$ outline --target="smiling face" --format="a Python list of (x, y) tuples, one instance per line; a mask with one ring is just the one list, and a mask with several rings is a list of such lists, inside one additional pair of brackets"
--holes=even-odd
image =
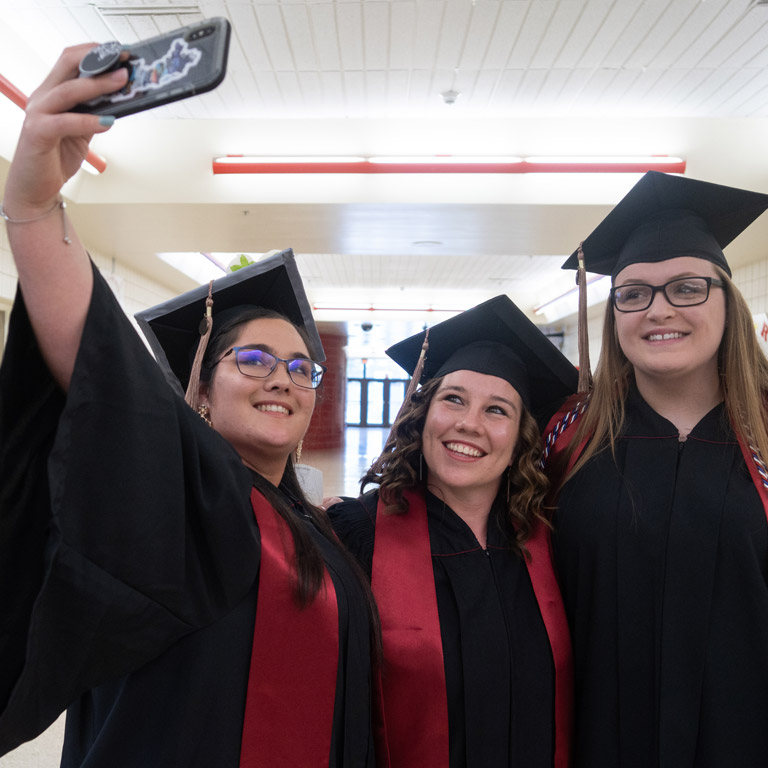
[[(253, 378), (244, 375), (238, 370), (234, 353), (222, 358), (215, 368), (210, 384), (202, 391), (201, 401), (209, 406), (212, 426), (233, 445), (245, 463), (255, 469), (275, 485), (279, 484), (289, 455), (293, 452), (307, 430), (317, 396), (314, 390), (297, 386), (290, 378), (285, 364), (280, 362), (269, 376), (262, 378)], [(284, 359), (308, 357), (308, 350), (298, 331), (289, 322), (274, 318), (263, 318), (250, 321), (242, 326), (232, 346), (256, 346)]]
[[(673, 307), (662, 292), (657, 292), (650, 307), (646, 310), (628, 313), (613, 310), (618, 340), (623, 352), (633, 366), (638, 384), (642, 388), (643, 382), (656, 382), (675, 378), (682, 381), (687, 377), (718, 377), (718, 352), (725, 328), (726, 298), (722, 288), (712, 286), (706, 303), (688, 307)], [(693, 276), (719, 277), (714, 267), (709, 261), (693, 257), (680, 257), (657, 263), (638, 263), (629, 265), (618, 274), (614, 282), (616, 286), (637, 283), (660, 285), (677, 278)]]
[(522, 408), (521, 398), (515, 389), (504, 379), (468, 370), (460, 370), (445, 375), (429, 406), (422, 436), (422, 452), (428, 468), (428, 485), (440, 492), (446, 500), (471, 491), (478, 491), (495, 497), (503, 473), (511, 462), (517, 440)]

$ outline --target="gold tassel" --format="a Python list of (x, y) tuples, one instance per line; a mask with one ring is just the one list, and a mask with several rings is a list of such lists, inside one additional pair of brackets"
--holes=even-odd
[(189, 381), (185, 397), (187, 404), (197, 411), (199, 404), (200, 376), (203, 360), (212, 329), (212, 310), (213, 302), (212, 293), (213, 279), (209, 284), (208, 296), (206, 300), (206, 311), (200, 326), (201, 335), (190, 373)]
[(415, 391), (420, 381), (428, 348), (429, 327), (425, 332), (425, 338), (415, 367), (411, 378), (405, 393), (403, 401), (393, 423), (397, 421), (406, 406), (410, 401), (412, 395)]
[(408, 401), (418, 385), (423, 371), (424, 363), (428, 349), (429, 328), (427, 328), (425, 332), (425, 338), (414, 370), (405, 394), (404, 402)]
[(588, 323), (587, 314), (587, 294), (586, 273), (582, 243), (578, 247), (578, 260), (577, 281), (579, 290), (578, 313), (578, 346), (579, 364), (578, 393), (586, 393), (591, 389), (592, 379), (589, 355)]

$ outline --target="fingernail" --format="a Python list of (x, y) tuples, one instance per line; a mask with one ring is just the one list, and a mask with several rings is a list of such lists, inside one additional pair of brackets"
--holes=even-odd
[(109, 127), (113, 125), (115, 121), (115, 116), (109, 115), (99, 116), (99, 124), (105, 127)]

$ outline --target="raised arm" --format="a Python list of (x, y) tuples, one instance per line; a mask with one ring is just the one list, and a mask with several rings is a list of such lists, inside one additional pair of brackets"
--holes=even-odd
[(86, 44), (66, 49), (44, 81), (29, 99), (24, 122), (6, 184), (3, 205), (10, 245), (18, 271), (20, 284), (29, 316), (43, 355), (54, 377), (64, 389), (68, 389), (92, 291), (92, 272), (85, 249), (58, 204), (62, 186), (80, 168), (93, 135), (108, 130), (112, 121), (97, 116), (68, 112), (76, 104), (119, 89), (127, 82), (127, 72), (124, 68), (96, 78), (78, 78), (78, 63), (94, 44)]

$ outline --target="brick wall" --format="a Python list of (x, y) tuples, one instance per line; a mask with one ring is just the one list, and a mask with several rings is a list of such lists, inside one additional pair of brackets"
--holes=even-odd
[(304, 440), (303, 447), (308, 450), (322, 450), (343, 448), (344, 444), (346, 373), (346, 358), (345, 347), (347, 343), (347, 335), (342, 326), (336, 324), (320, 323), (318, 328), (326, 356), (325, 364), (328, 369), (325, 375), (319, 398), (308, 430)]

